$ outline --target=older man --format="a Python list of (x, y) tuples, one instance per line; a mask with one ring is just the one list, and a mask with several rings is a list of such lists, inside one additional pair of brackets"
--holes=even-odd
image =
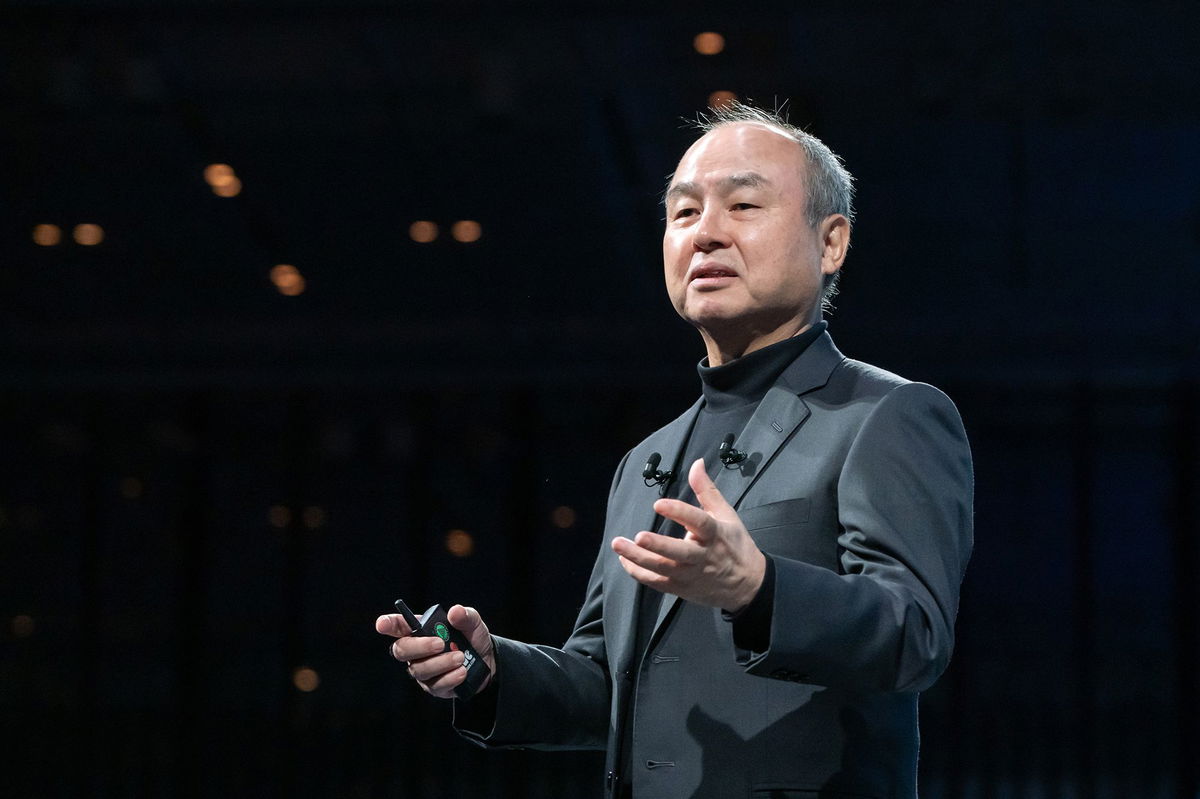
[[(669, 799), (675, 797), (916, 797), (917, 696), (942, 673), (951, 654), (959, 587), (972, 545), (972, 468), (965, 433), (953, 404), (939, 391), (845, 357), (835, 348), (820, 314), (848, 251), (853, 213), (851, 176), (825, 144), (768, 112), (736, 105), (713, 114), (678, 166), (665, 195), (664, 280), (674, 307), (700, 331), (708, 355), (699, 367), (703, 396), (680, 417), (631, 450), (617, 470), (610, 493), (605, 536), (574, 631), (562, 648), (524, 644), (492, 635), (475, 610), (455, 605), (449, 616), (492, 668), (493, 679), (472, 700), (455, 702), (455, 725), (462, 734), (485, 746), (607, 749), (609, 795)], [(376, 629), (395, 638), (391, 651), (430, 694), (448, 698), (465, 677), (461, 652), (441, 653), (441, 640), (413, 638), (400, 616), (379, 618)]]

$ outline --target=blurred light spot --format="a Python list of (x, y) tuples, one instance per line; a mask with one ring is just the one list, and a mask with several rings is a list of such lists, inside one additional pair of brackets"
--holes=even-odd
[(567, 529), (575, 525), (576, 519), (576, 513), (571, 507), (563, 505), (554, 509), (551, 514), (551, 520), (554, 525), (561, 529)]
[(142, 496), (144, 489), (143, 483), (139, 478), (130, 476), (121, 479), (119, 488), (121, 495), (126, 499), (132, 500), (140, 498)]
[(471, 220), (461, 220), (454, 223), (451, 230), (453, 238), (457, 241), (464, 243), (472, 243), (478, 241), (482, 234), (481, 226), (478, 222)]
[(409, 234), (413, 241), (419, 243), (429, 243), (435, 241), (438, 235), (438, 227), (434, 222), (423, 220), (412, 222), (409, 229)]
[(304, 292), (306, 285), (305, 279), (293, 265), (287, 264), (280, 264), (273, 267), (270, 272), (270, 279), (280, 293), (286, 296), (296, 296)]
[(308, 667), (299, 667), (293, 673), (293, 684), (301, 692), (310, 692), (314, 691), (319, 687), (320, 681), (319, 676), (316, 671)]
[(327, 513), (323, 508), (316, 506), (305, 507), (302, 513), (302, 522), (305, 527), (310, 530), (315, 530), (321, 527), (326, 523), (327, 517)]
[(731, 91), (719, 90), (710, 94), (708, 100), (708, 105), (710, 108), (717, 109), (725, 107), (738, 99), (737, 95)]
[(464, 530), (459, 529), (455, 529), (448, 532), (445, 539), (445, 545), (448, 552), (456, 557), (467, 557), (474, 553), (474, 542), (472, 536)]
[(32, 233), (32, 239), (37, 245), (49, 247), (58, 245), (62, 240), (62, 231), (57, 225), (49, 224), (39, 224), (34, 226)]
[(104, 239), (104, 231), (102, 227), (96, 224), (88, 223), (84, 223), (75, 226), (73, 232), (74, 240), (79, 244), (85, 246), (92, 246), (100, 244)]
[(715, 55), (721, 53), (725, 47), (725, 39), (720, 33), (712, 32), (703, 32), (695, 36), (693, 43), (696, 52), (703, 55)]
[(235, 172), (231, 166), (221, 163), (214, 163), (207, 166), (204, 171), (204, 179), (210, 186), (215, 187), (228, 185), (233, 182), (236, 178)]
[(291, 523), (291, 512), (289, 508), (283, 505), (272, 505), (268, 512), (268, 519), (271, 526), (280, 529), (286, 528)]
[(15, 638), (28, 638), (34, 633), (36, 624), (31, 616), (24, 614), (20, 614), (13, 617), (11, 624), (11, 629)]
[(239, 195), (242, 190), (242, 183), (238, 177), (234, 176), (226, 183), (212, 186), (212, 190), (215, 195), (225, 198), (230, 198)]

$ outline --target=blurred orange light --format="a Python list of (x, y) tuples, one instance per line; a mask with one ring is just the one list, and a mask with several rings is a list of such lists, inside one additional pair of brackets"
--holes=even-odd
[(738, 99), (737, 95), (731, 91), (721, 90), (712, 92), (708, 99), (708, 105), (710, 108), (717, 109), (725, 107)]
[(271, 526), (280, 529), (286, 528), (290, 524), (291, 518), (291, 513), (290, 509), (283, 505), (273, 505), (268, 512), (268, 520)]
[(482, 234), (481, 226), (478, 222), (471, 220), (461, 220), (454, 223), (451, 230), (453, 238), (457, 241), (464, 243), (472, 243), (478, 241)]
[(554, 525), (561, 529), (567, 529), (573, 526), (576, 521), (576, 512), (571, 507), (563, 505), (554, 509), (551, 514), (551, 520)]
[(314, 530), (323, 526), (327, 519), (327, 513), (323, 508), (315, 506), (311, 506), (305, 508), (302, 514), (302, 520), (305, 527), (310, 530)]
[(11, 624), (11, 629), (15, 638), (29, 638), (33, 633), (36, 627), (34, 620), (31, 616), (24, 614), (20, 614), (13, 617)]
[(305, 279), (293, 265), (287, 264), (278, 264), (270, 270), (270, 279), (280, 293), (286, 296), (296, 296), (304, 292), (306, 285)]
[(725, 47), (725, 39), (721, 34), (714, 32), (704, 32), (695, 36), (693, 43), (696, 52), (703, 55), (715, 55), (721, 53)]
[(319, 676), (316, 671), (308, 667), (299, 667), (293, 673), (293, 684), (299, 691), (308, 693), (316, 690), (320, 684)]
[(56, 246), (62, 241), (62, 231), (57, 225), (49, 224), (37, 224), (32, 231), (32, 238), (34, 242), (40, 246)]
[(429, 243), (437, 239), (438, 233), (438, 227), (434, 222), (423, 220), (412, 222), (409, 229), (409, 234), (413, 241), (419, 243)]
[(122, 497), (131, 500), (141, 498), (144, 488), (142, 481), (136, 477), (126, 477), (121, 480), (119, 489)]
[(204, 178), (209, 185), (214, 187), (223, 185), (227, 185), (236, 179), (235, 172), (229, 165), (221, 163), (214, 163), (207, 166), (204, 171)]
[(92, 246), (100, 244), (104, 239), (104, 231), (102, 227), (96, 224), (85, 223), (74, 226), (73, 234), (74, 240), (79, 244), (85, 246)]
[(227, 182), (213, 184), (212, 189), (213, 193), (220, 197), (229, 198), (239, 195), (242, 189), (242, 184), (239, 178), (231, 175)]
[(474, 542), (472, 536), (464, 530), (459, 529), (455, 529), (448, 532), (445, 539), (445, 545), (448, 552), (457, 557), (467, 557), (474, 553)]

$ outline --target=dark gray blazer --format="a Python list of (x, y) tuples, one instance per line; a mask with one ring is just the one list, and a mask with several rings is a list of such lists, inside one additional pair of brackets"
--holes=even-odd
[(750, 455), (740, 468), (721, 470), (716, 482), (761, 549), (774, 557), (776, 576), (770, 645), (765, 652), (738, 650), (721, 612), (665, 597), (646, 656), (634, 652), (636, 584), (622, 569), (608, 545), (613, 537), (651, 528), (658, 488), (645, 486), (639, 471), (651, 452), (660, 452), (665, 464), (677, 462), (701, 402), (630, 451), (618, 469), (610, 493), (605, 535), (573, 633), (561, 649), (496, 638), (498, 676), (495, 717), (473, 718), (469, 707), (456, 705), (456, 728), (482, 746), (607, 749), (611, 785), (622, 723), (634, 723), (631, 779), (637, 797), (916, 797), (917, 695), (940, 676), (950, 657), (960, 584), (972, 546), (972, 468), (966, 436), (956, 409), (944, 393), (842, 356), (826, 332), (813, 342), (771, 388), (736, 441)]

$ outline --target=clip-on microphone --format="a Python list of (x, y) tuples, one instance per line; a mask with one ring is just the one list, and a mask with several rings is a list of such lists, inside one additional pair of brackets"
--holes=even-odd
[(674, 475), (673, 470), (662, 471), (657, 468), (661, 461), (661, 453), (654, 452), (649, 455), (642, 474), (646, 486), (660, 485), (664, 485), (670, 481)]
[(730, 433), (725, 436), (719, 447), (719, 458), (726, 467), (731, 467), (747, 459), (747, 453), (733, 448), (735, 438), (734, 434)]

